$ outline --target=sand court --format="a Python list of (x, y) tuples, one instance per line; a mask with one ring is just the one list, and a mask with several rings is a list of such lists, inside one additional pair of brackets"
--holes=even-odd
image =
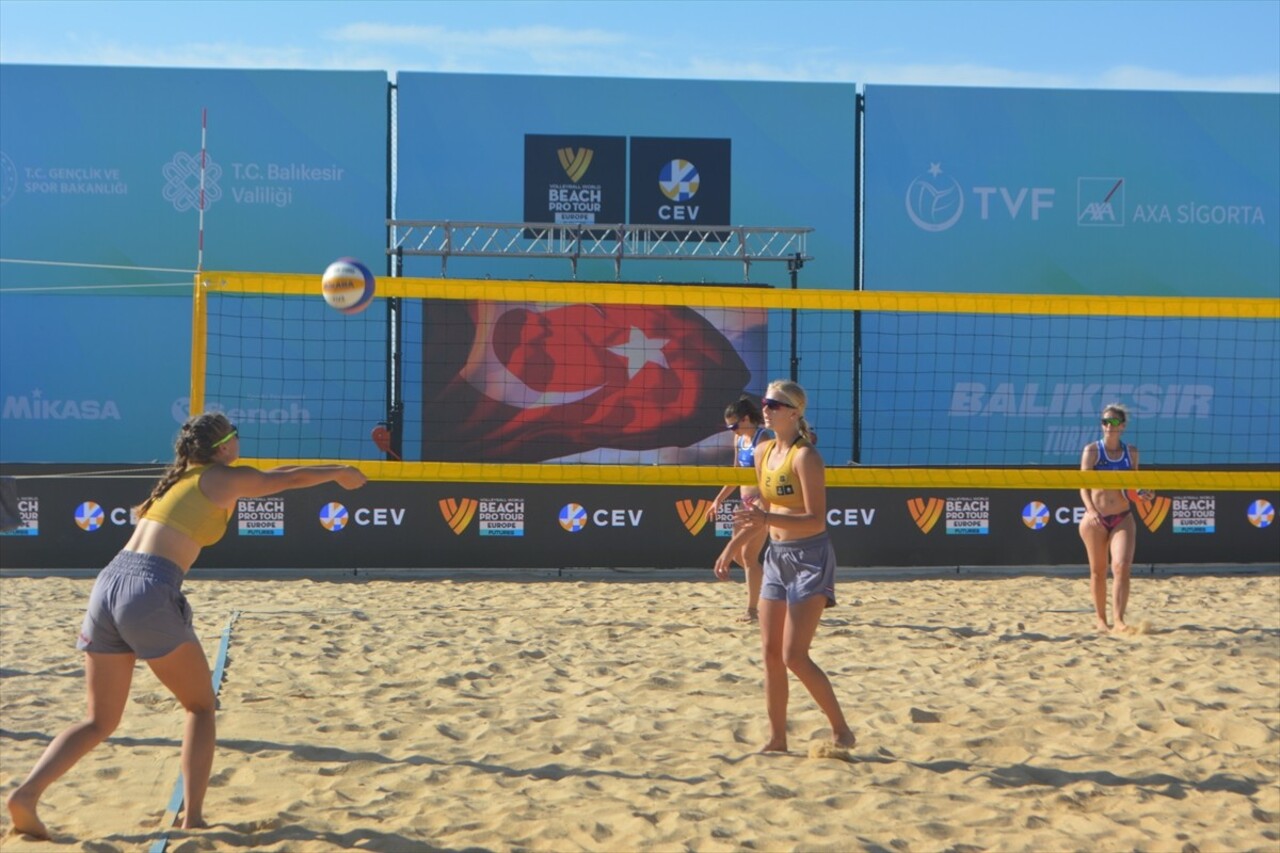
[[(631, 580), (217, 580), (196, 570), (185, 587), (211, 664), (230, 623), (206, 831), (167, 830), (168, 850), (899, 850), (1275, 850), (1280, 841), (1280, 575), (1136, 577), (1129, 615), (1149, 634), (1097, 636), (1084, 576), (842, 579), (813, 647), (860, 739), (846, 760), (809, 757), (831, 735), (822, 714), (793, 678), (789, 755), (757, 755), (766, 735), (758, 633), (737, 621), (743, 586), (649, 575)], [(182, 714), (168, 693), (141, 664), (121, 727), (48, 791), (40, 809), (55, 838), (41, 843), (5, 834), (8, 850), (134, 850), (154, 845), (178, 772)], [(83, 664), (73, 642), (91, 579), (0, 577), (0, 793), (13, 789), (57, 731), (83, 713)]]

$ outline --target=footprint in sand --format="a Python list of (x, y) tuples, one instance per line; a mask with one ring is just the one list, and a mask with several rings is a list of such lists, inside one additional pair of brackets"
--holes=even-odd
[(830, 743), (820, 743), (811, 743), (808, 754), (809, 758), (827, 758), (840, 760), (852, 763), (854, 762), (854, 758), (850, 750)]

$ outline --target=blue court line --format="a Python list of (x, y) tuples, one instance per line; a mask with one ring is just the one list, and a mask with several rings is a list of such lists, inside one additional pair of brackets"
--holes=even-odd
[[(149, 849), (149, 853), (164, 853), (169, 841), (168, 833), (176, 821), (183, 804), (183, 774), (179, 772), (170, 800), (160, 824), (162, 833)], [(215, 699), (220, 691), (229, 646), (232, 626), (242, 611), (236, 610), (231, 615), (222, 632), (220, 645), (211, 679)]]

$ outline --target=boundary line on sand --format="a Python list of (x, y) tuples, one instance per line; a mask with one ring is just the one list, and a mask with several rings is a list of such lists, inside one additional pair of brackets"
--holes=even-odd
[[(170, 800), (160, 823), (161, 834), (149, 849), (149, 853), (165, 853), (169, 840), (169, 831), (176, 822), (184, 801), (184, 779), (180, 770)], [(232, 626), (241, 614), (241, 610), (234, 610), (222, 632), (220, 645), (211, 679), (215, 700), (220, 692), (230, 641)]]

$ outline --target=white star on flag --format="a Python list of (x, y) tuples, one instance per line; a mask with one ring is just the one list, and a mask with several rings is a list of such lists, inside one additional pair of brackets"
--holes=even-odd
[(630, 330), (630, 336), (628, 342), (612, 347), (607, 350), (628, 360), (628, 379), (632, 379), (649, 362), (664, 368), (668, 367), (663, 351), (670, 339), (648, 338), (641, 329), (633, 326)]

